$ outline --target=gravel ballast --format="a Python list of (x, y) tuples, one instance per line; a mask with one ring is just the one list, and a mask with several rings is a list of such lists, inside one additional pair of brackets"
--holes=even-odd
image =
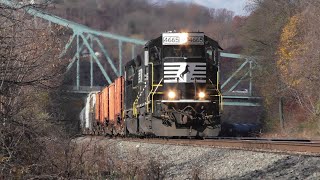
[(225, 148), (217, 148), (201, 147), (154, 144), (135, 142), (118, 139), (98, 138), (83, 137), (77, 139), (77, 142), (89, 142), (96, 146), (102, 147), (105, 153), (117, 160), (124, 162), (130, 162), (129, 164), (146, 169), (151, 164), (145, 163), (148, 161), (157, 162), (161, 169), (164, 179), (193, 179), (198, 176), (201, 179), (320, 179), (320, 157), (303, 155), (291, 155), (280, 153), (259, 152), (229, 149)]

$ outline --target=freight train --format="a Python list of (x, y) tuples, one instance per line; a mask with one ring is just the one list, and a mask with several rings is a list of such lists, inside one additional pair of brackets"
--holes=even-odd
[(92, 93), (88, 95), (85, 107), (81, 113), (81, 128), (84, 134), (127, 135), (169, 137), (207, 137), (218, 136), (221, 130), (221, 105), (222, 98), (219, 80), (219, 63), (221, 47), (218, 42), (208, 37), (202, 32), (190, 32), (186, 33), (182, 32), (166, 32), (160, 36), (146, 43), (141, 54), (136, 57), (125, 64), (124, 71), (124, 76), (118, 78), (111, 84), (98, 93)]

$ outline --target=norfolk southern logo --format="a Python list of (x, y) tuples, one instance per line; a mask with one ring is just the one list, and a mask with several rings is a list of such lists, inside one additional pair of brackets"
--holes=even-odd
[(197, 84), (198, 83), (206, 83), (206, 63), (204, 62), (165, 62), (164, 65), (164, 83), (194, 83), (196, 79)]
[(186, 73), (190, 73), (189, 69), (189, 65), (186, 65), (185, 69), (180, 75), (180, 76), (183, 80), (185, 78), (183, 78)]

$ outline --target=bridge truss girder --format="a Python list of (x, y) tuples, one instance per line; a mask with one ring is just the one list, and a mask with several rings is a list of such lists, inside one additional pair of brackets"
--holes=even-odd
[[(93, 65), (95, 62), (98, 66), (106, 81), (110, 84), (112, 83), (112, 79), (106, 70), (102, 65), (102, 60), (106, 59), (108, 64), (112, 71), (116, 76), (121, 76), (123, 72), (122, 68), (123, 54), (122, 55), (123, 44), (126, 43), (131, 44), (132, 50), (132, 59), (135, 55), (135, 50), (136, 46), (143, 46), (147, 42), (143, 40), (113, 34), (108, 32), (95, 30), (86, 26), (73, 22), (51, 14), (46, 13), (40, 10), (36, 9), (31, 5), (24, 5), (18, 2), (13, 1), (9, 0), (0, 0), (0, 3), (12, 8), (21, 9), (25, 10), (29, 14), (34, 17), (43, 19), (49, 22), (49, 27), (53, 23), (64, 27), (72, 30), (73, 33), (66, 44), (65, 47), (60, 56), (61, 59), (75, 43), (76, 45), (76, 50), (67, 68), (67, 73), (75, 63), (76, 65), (76, 86), (79, 91), (80, 85), (80, 63), (82, 56), (82, 52), (86, 49), (90, 58), (90, 87), (94, 86), (93, 78), (94, 74), (93, 69)], [(107, 50), (107, 49), (101, 41), (102, 38), (105, 38), (117, 41), (118, 43), (118, 50), (119, 54), (118, 56), (119, 64), (116, 68), (115, 61), (111, 57)], [(103, 56), (96, 56), (95, 49), (102, 53)], [(97, 48), (93, 48), (95, 43)]]
[[(221, 86), (221, 90), (223, 95), (224, 102), (223, 102), (225, 106), (260, 106), (261, 104), (261, 97), (257, 97), (253, 96), (253, 89), (252, 91), (253, 84), (252, 79), (253, 71), (256, 67), (257, 65), (254, 58), (237, 54), (224, 53), (220, 53), (221, 57), (230, 58), (241, 60), (245, 60), (244, 61), (232, 74), (227, 80), (223, 82)], [(242, 95), (236, 94), (231, 94), (238, 86), (244, 79), (249, 79), (248, 90), (248, 92)], [(241, 78), (236, 79), (236, 77), (240, 77)], [(242, 72), (245, 71), (245, 73)]]

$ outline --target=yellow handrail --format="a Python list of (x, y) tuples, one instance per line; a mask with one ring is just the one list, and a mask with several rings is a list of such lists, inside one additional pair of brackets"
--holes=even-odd
[(220, 74), (219, 71), (220, 73), (219, 66), (218, 64), (217, 77), (217, 85), (216, 85), (219, 96), (219, 98), (220, 110), (223, 111), (223, 98), (222, 94), (219, 89)]
[[(217, 83), (216, 87), (218, 87), (216, 89), (218, 93), (219, 98), (220, 110), (223, 111), (223, 96), (219, 89), (219, 81), (218, 72), (217, 75)], [(209, 79), (210, 83), (214, 86), (213, 82)]]
[[(152, 62), (149, 62), (149, 63), (151, 66), (152, 71), (150, 72), (152, 73), (151, 78), (152, 78), (151, 83), (151, 89), (148, 95), (147, 100), (147, 112), (149, 112), (149, 106), (150, 100), (150, 96), (152, 96), (151, 98), (152, 110), (152, 114), (154, 111), (154, 98), (153, 100), (154, 95), (156, 92), (159, 86), (162, 86), (161, 83), (163, 79), (163, 77), (158, 84), (154, 84), (154, 66)], [(156, 87), (155, 91), (154, 88), (154, 87)]]
[[(160, 86), (163, 79), (164, 78), (162, 78), (159, 83), (158, 83), (154, 92), (152, 92), (152, 103), (151, 101), (152, 105), (152, 114), (154, 111), (154, 101), (153, 103), (154, 99), (153, 98), (155, 93), (156, 93), (157, 90), (159, 86)], [(159, 94), (163, 94), (163, 92), (159, 92)]]

